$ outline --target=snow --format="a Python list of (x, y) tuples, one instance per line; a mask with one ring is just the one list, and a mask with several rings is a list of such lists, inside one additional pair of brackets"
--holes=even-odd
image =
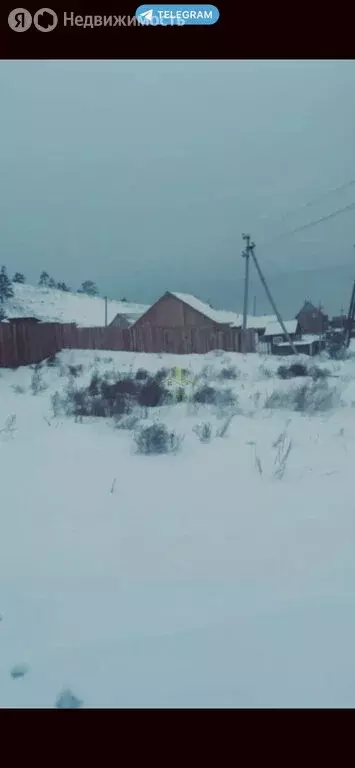
[[(283, 328), (278, 321), (274, 322), (271, 322), (266, 326), (265, 331), (265, 336), (275, 336), (284, 334)], [(297, 319), (292, 320), (284, 321), (284, 325), (288, 334), (292, 334), (296, 333), (298, 323)]]
[[(90, 327), (105, 326), (105, 300), (101, 297), (93, 297), (78, 293), (63, 292), (58, 290), (14, 283), (13, 285), (14, 297), (6, 302), (6, 315), (10, 318), (15, 317), (32, 316), (42, 321), (51, 322), (75, 323), (79, 326)], [(107, 316), (109, 325), (118, 313), (128, 315), (132, 321), (137, 319), (148, 309), (147, 305), (138, 304), (127, 302), (108, 300), (107, 305)]]
[[(355, 640), (354, 589), (355, 581), (353, 491), (353, 457), (355, 449), (355, 357), (342, 362), (301, 359), (329, 370), (339, 399), (327, 411), (312, 414), (265, 408), (265, 398), (277, 389), (290, 394), (300, 380), (282, 381), (275, 376), (281, 360), (257, 355), (217, 354), (183, 356), (63, 351), (57, 369), (42, 365), (41, 377), (47, 388), (35, 396), (31, 392), (32, 368), (0, 371), (0, 457), (2, 470), (0, 528), (0, 707), (307, 707), (353, 707), (355, 703), (355, 669), (352, 656)], [(185, 438), (177, 455), (141, 456), (134, 453), (132, 434), (101, 418), (76, 423), (68, 416), (53, 417), (50, 396), (68, 386), (68, 365), (83, 365), (77, 386), (89, 381), (93, 370), (130, 372), (143, 367), (153, 372), (162, 367), (182, 366), (217, 387), (233, 389), (239, 403), (226, 435), (202, 445), (192, 428), (201, 421), (210, 421), (214, 432), (226, 416), (212, 406), (193, 407), (187, 403), (155, 409), (150, 418), (161, 419)], [(229, 365), (238, 368), (236, 380), (220, 381), (220, 372)], [(285, 473), (280, 480), (277, 470), (290, 443)]]
[[(193, 295), (177, 292), (168, 292), (189, 306), (215, 322), (221, 324), (227, 324), (236, 327), (242, 326), (243, 320), (243, 314), (225, 310), (217, 310), (213, 308)], [(247, 321), (247, 328), (263, 328), (268, 323), (276, 319), (274, 315), (270, 316), (263, 316), (259, 317), (253, 316), (248, 316)]]

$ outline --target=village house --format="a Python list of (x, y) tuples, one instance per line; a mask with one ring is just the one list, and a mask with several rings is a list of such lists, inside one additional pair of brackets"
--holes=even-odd
[(218, 348), (246, 353), (255, 351), (255, 335), (252, 328), (243, 333), (241, 326), (241, 316), (233, 311), (215, 309), (209, 304), (190, 294), (168, 291), (163, 295), (131, 326), (133, 331), (150, 331), (155, 339), (162, 337), (165, 351), (173, 350), (179, 353), (195, 352), (202, 353)]
[(163, 328), (209, 327), (222, 330), (231, 327), (240, 327), (240, 315), (231, 311), (217, 310), (213, 309), (210, 305), (202, 301), (193, 295), (168, 291), (146, 310), (146, 312), (139, 317), (133, 326), (137, 328), (147, 325)]
[(121, 329), (125, 329), (130, 327), (149, 309), (149, 305), (132, 305), (126, 311), (117, 313), (109, 323), (108, 322), (109, 327), (113, 327)]
[(322, 334), (329, 328), (329, 320), (328, 315), (325, 314), (320, 307), (315, 307), (310, 300), (306, 300), (301, 310), (296, 316), (303, 334)]
[[(279, 322), (277, 320), (270, 323), (266, 326), (265, 331), (260, 340), (264, 343), (271, 344), (274, 346), (280, 343), (287, 342), (288, 338)], [(300, 325), (297, 319), (284, 321), (284, 325), (288, 335), (291, 339), (293, 341), (301, 338), (301, 330)]]

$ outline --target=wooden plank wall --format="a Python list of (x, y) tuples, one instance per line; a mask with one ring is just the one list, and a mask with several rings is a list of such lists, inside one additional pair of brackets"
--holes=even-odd
[(179, 354), (197, 353), (202, 354), (214, 349), (247, 353), (255, 351), (255, 333), (251, 330), (243, 331), (231, 328), (220, 330), (209, 327), (163, 328), (147, 325), (135, 328), (123, 329), (111, 327), (79, 328), (72, 324), (47, 323), (29, 324), (25, 323), (0, 323), (0, 366), (11, 367), (37, 363), (56, 354), (60, 349), (88, 349), (158, 353), (164, 352)]

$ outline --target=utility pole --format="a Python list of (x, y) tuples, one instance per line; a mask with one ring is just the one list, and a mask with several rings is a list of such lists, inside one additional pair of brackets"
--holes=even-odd
[(258, 261), (254, 252), (255, 247), (255, 243), (249, 244), (249, 252), (253, 260), (256, 269), (267, 296), (273, 309), (284, 334), (286, 337), (294, 354), (297, 355), (297, 351), (289, 334), (286, 329), (285, 325), (279, 312), (269, 289), (267, 283), (260, 267)]
[(246, 330), (247, 326), (248, 314), (248, 304), (249, 282), (249, 262), (251, 250), (250, 239), (250, 235), (243, 234), (242, 237), (245, 242), (246, 242), (246, 246), (242, 253), (242, 257), (245, 258), (245, 270), (244, 293), (243, 318), (243, 330)]
[(255, 318), (256, 314), (256, 296), (254, 296), (253, 305), (253, 315)]
[(107, 327), (108, 316), (107, 315), (107, 305), (108, 299), (106, 295), (105, 297), (105, 327)]

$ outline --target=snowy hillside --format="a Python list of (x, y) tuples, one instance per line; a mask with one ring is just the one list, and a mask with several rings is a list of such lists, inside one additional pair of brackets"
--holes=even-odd
[[(64, 292), (57, 290), (13, 283), (14, 299), (7, 300), (5, 308), (7, 317), (34, 316), (43, 321), (69, 323), (74, 322), (79, 326), (90, 327), (103, 326), (105, 322), (105, 300), (100, 297), (93, 297), (78, 293)], [(149, 306), (126, 302), (109, 300), (107, 309), (108, 317), (108, 325), (113, 320), (117, 313), (127, 313), (137, 318), (147, 310)]]
[[(355, 585), (353, 486), (355, 442), (355, 357), (343, 362), (304, 360), (308, 375), (288, 380), (276, 372), (291, 361), (216, 352), (201, 357), (70, 351), (60, 353), (56, 364), (0, 372), (0, 456), (2, 469), (0, 527), (0, 707), (54, 707), (63, 689), (70, 689), (84, 707), (279, 707), (355, 707), (355, 670), (352, 658), (355, 639), (354, 595)], [(186, 388), (182, 401), (153, 407), (132, 406), (131, 414), (114, 418), (77, 415), (89, 396), (98, 413), (103, 392), (109, 392), (118, 375), (139, 383), (147, 373), (184, 365)], [(137, 435), (160, 422), (177, 436), (174, 451), (155, 455), (151, 450), (138, 451)]]

